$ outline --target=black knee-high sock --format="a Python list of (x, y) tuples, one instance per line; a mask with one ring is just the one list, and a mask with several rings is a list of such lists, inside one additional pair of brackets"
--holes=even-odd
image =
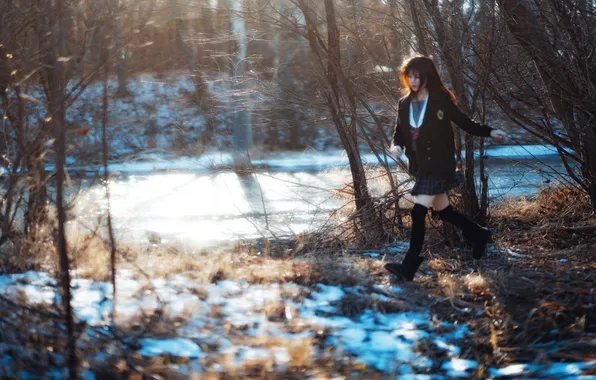
[(450, 205), (438, 213), (441, 219), (450, 223), (462, 229), (464, 236), (469, 239), (473, 239), (477, 233), (481, 233), (486, 230), (463, 214), (459, 212)]
[(428, 208), (420, 204), (416, 203), (411, 211), (412, 223), (412, 228), (410, 238), (410, 246), (405, 258), (404, 261), (408, 261), (419, 256), (422, 250), (425, 234), (425, 220)]
[(391, 263), (386, 264), (385, 268), (402, 280), (408, 281), (412, 281), (416, 272), (423, 261), (423, 259), (420, 255), (423, 245), (425, 233), (425, 220), (428, 208), (420, 204), (415, 204), (411, 211), (412, 222), (412, 226), (410, 238), (410, 245), (402, 263), (401, 264)]
[(471, 241), (473, 244), (472, 254), (475, 259), (479, 259), (483, 257), (486, 252), (488, 242), (492, 234), (487, 228), (482, 227), (454, 209), (450, 204), (449, 206), (439, 212), (439, 215), (442, 220), (447, 221), (461, 228), (465, 238)]

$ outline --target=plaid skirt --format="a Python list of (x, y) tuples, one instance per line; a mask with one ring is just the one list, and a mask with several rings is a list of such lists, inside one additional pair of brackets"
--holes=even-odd
[(446, 193), (451, 190), (460, 186), (463, 182), (463, 177), (460, 172), (456, 172), (452, 180), (432, 179), (419, 175), (416, 178), (415, 183), (410, 192), (411, 195), (435, 195), (439, 194)]

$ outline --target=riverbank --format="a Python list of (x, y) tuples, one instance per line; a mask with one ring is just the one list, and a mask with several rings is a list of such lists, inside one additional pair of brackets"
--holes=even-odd
[[(130, 155), (126, 158), (110, 161), (107, 171), (120, 175), (146, 175), (165, 172), (176, 173), (202, 173), (226, 170), (231, 170), (233, 166), (233, 155), (227, 151), (207, 151), (197, 157), (182, 157), (161, 151), (147, 151), (139, 154)], [(303, 151), (267, 152), (256, 153), (249, 157), (255, 171), (284, 172), (307, 172), (311, 173), (335, 169), (349, 169), (349, 162), (344, 150), (330, 149), (322, 151), (307, 149)], [(559, 161), (558, 153), (554, 147), (546, 145), (521, 145), (502, 145), (487, 147), (484, 152), (484, 157), (491, 161), (497, 162), (530, 161), (543, 160), (547, 162)], [(377, 154), (362, 151), (361, 157), (364, 164), (370, 166), (380, 166), (379, 160), (386, 163), (391, 167), (395, 167), (398, 163), (395, 159), (381, 152)], [(88, 176), (92, 176), (98, 173), (103, 173), (103, 163), (96, 166), (84, 165), (78, 165), (73, 161), (66, 168), (73, 174), (82, 174)], [(48, 165), (45, 170), (54, 171), (55, 167)], [(476, 150), (475, 155), (476, 160), (480, 160), (480, 154)], [(401, 158), (407, 164), (407, 158), (404, 154)]]
[[(595, 375), (594, 338), (595, 329), (594, 272), (596, 241), (594, 234), (570, 232), (569, 228), (596, 224), (595, 214), (589, 210), (586, 197), (570, 189), (542, 190), (534, 201), (515, 199), (491, 209), (491, 224), (497, 233), (487, 258), (473, 263), (459, 247), (445, 247), (437, 221), (431, 220), (425, 254), (427, 258), (414, 283), (398, 284), (383, 269), (384, 262), (401, 259), (407, 245), (401, 239), (378, 250), (353, 250), (322, 254), (318, 249), (307, 249), (309, 235), (292, 244), (280, 245), (265, 241), (227, 251), (184, 252), (167, 245), (140, 251), (120, 246), (117, 310), (118, 329), (108, 328), (112, 299), (108, 268), (107, 248), (84, 237), (70, 244), (88, 249), (75, 251), (74, 307), (81, 324), (80, 346), (87, 378), (124, 377), (137, 373), (158, 374), (165, 378), (330, 378), (336, 376), (385, 379), (389, 374), (413, 378), (424, 375), (434, 378), (577, 378), (582, 375)], [(55, 311), (55, 281), (42, 272), (29, 272), (23, 275), (1, 275), (3, 294), (17, 304), (2, 302), (2, 337), (0, 356), (5, 377), (17, 373), (60, 373), (63, 364), (64, 331), (49, 318)]]

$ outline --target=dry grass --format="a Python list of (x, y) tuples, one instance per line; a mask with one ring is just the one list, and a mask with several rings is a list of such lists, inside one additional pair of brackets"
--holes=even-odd
[(42, 226), (35, 229), (35, 234), (24, 235), (19, 238), (7, 241), (1, 248), (0, 261), (0, 273), (19, 273), (31, 270), (37, 270), (46, 269), (51, 266), (57, 256), (54, 245), (50, 226)]
[[(333, 255), (323, 255), (318, 252), (290, 256), (285, 248), (276, 250), (265, 244), (267, 249), (258, 251), (252, 246), (237, 246), (233, 250), (209, 251), (188, 251), (176, 246), (160, 245), (162, 246), (119, 248), (118, 253), (118, 270), (128, 269), (140, 276), (148, 276), (152, 278), (166, 278), (171, 275), (183, 273), (199, 283), (212, 283), (223, 280), (242, 280), (252, 284), (278, 283), (291, 282), (303, 285), (309, 285), (317, 283), (346, 286), (365, 285), (372, 284), (376, 275), (383, 273), (382, 265), (377, 262), (344, 253)], [(80, 277), (101, 281), (109, 280), (110, 271), (109, 262), (109, 249), (99, 237), (89, 233), (89, 235), (72, 238), (70, 254), (72, 263)]]
[(557, 250), (569, 248), (576, 248), (584, 244), (591, 245), (596, 243), (596, 233), (576, 234), (569, 231), (568, 227), (591, 226), (596, 225), (596, 213), (591, 209), (587, 195), (573, 188), (562, 187), (553, 187), (542, 190), (535, 200), (507, 200), (493, 209), (491, 215), (491, 221), (504, 241), (526, 251), (536, 251)]

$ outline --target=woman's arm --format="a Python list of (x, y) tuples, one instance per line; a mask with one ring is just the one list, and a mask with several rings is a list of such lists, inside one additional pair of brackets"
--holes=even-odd
[(491, 137), (492, 128), (474, 121), (470, 118), (452, 101), (451, 97), (446, 94), (446, 111), (447, 117), (457, 125), (468, 133), (480, 137)]

